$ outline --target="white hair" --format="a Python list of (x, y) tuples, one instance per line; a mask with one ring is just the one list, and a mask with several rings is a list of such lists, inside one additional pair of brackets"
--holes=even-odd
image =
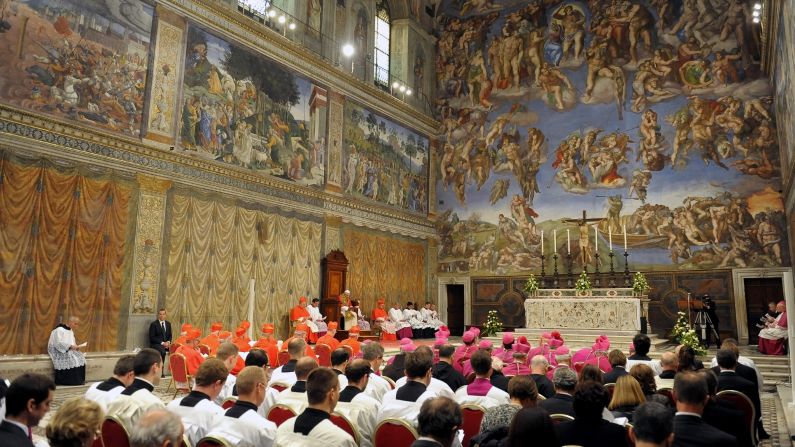
[(540, 367), (546, 368), (549, 364), (547, 359), (542, 355), (535, 355), (531, 360), (531, 368), (542, 368)]
[(152, 409), (139, 418), (137, 422), (132, 428), (130, 436), (130, 443), (131, 447), (159, 447), (163, 445), (166, 440), (171, 441), (171, 445), (182, 445), (183, 427), (181, 418), (175, 414), (165, 409)]

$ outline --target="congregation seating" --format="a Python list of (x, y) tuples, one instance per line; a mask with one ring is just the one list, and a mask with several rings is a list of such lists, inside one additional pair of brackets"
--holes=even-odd
[(331, 422), (352, 436), (357, 445), (361, 442), (361, 437), (358, 431), (353, 423), (345, 416), (336, 412), (331, 414), (330, 418)]
[(232, 447), (231, 443), (224, 439), (217, 437), (208, 436), (203, 438), (199, 441), (195, 447)]
[(101, 437), (103, 445), (107, 446), (122, 447), (130, 447), (129, 436), (126, 428), (120, 420), (112, 416), (106, 416), (101, 427)]
[(231, 408), (236, 403), (237, 399), (233, 397), (224, 400), (221, 406), (224, 410)]
[(289, 419), (296, 416), (296, 413), (289, 407), (285, 405), (280, 404), (276, 404), (268, 410), (267, 419), (273, 422), (278, 426)]
[(169, 356), (169, 363), (172, 376), (171, 384), (173, 384), (175, 388), (174, 398), (181, 392), (186, 393), (190, 393), (190, 385), (192, 378), (190, 374), (188, 374), (187, 366), (185, 358), (182, 354), (174, 353)]
[(463, 423), (462, 427), (464, 434), (462, 442), (462, 447), (468, 447), (471, 439), (480, 432), (480, 426), (486, 410), (483, 406), (471, 403), (466, 403), (461, 405), (461, 409), (463, 418)]
[(563, 422), (569, 421), (573, 421), (574, 417), (571, 416), (566, 414), (551, 414), (550, 417), (553, 422), (553, 423), (557, 424)]
[(285, 351), (280, 351), (277, 357), (278, 361), (278, 365), (274, 365), (273, 368), (283, 365), (287, 363), (290, 359), (289, 353)]
[(319, 366), (324, 367), (332, 367), (330, 358), (331, 354), (331, 350), (329, 346), (325, 344), (320, 343), (315, 345), (314, 349), (318, 359)]
[(754, 442), (756, 445), (756, 424), (757, 418), (754, 406), (750, 399), (744, 394), (738, 391), (732, 390), (723, 390), (716, 393), (715, 400), (727, 402), (737, 409), (743, 412), (745, 421), (748, 426)]
[(282, 382), (275, 382), (268, 385), (272, 388), (280, 392), (284, 391), (285, 389), (289, 388), (289, 384)]
[(379, 422), (376, 428), (373, 443), (375, 447), (399, 447), (410, 446), (419, 436), (415, 428), (403, 419), (388, 418)]

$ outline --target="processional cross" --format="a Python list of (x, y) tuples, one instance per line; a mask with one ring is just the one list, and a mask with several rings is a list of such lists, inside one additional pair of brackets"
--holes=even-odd
[[(588, 222), (599, 222), (605, 219), (603, 218), (587, 218), (587, 210), (582, 210), (582, 219), (572, 219), (570, 218), (562, 219), (562, 222), (569, 223), (575, 223), (579, 229), (579, 235), (580, 259), (584, 269), (591, 261), (591, 251), (589, 235), (590, 235)], [(596, 233), (595, 235), (595, 241), (596, 239)]]

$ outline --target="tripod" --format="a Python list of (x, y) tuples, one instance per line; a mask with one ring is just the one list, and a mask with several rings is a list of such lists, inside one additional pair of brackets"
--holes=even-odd
[[(708, 337), (711, 335), (715, 337), (715, 342), (718, 346), (720, 342), (720, 337), (715, 328), (711, 318), (708, 313), (703, 307), (696, 312), (696, 316), (694, 322), (694, 327), (700, 327), (701, 337), (702, 342), (707, 348), (710, 345)], [(707, 327), (709, 327), (709, 331), (707, 331)]]

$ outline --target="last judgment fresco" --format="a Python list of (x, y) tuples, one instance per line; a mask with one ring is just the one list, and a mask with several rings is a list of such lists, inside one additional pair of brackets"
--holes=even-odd
[(446, 0), (441, 7), (437, 60), (438, 93), (437, 104), (442, 123), (436, 160), (440, 271), (499, 275), (540, 270), (540, 255), (571, 253), (576, 268), (594, 270), (599, 252), (602, 272), (611, 247), (622, 261), (625, 247), (633, 269), (657, 270), (750, 267), (789, 265), (779, 167), (779, 149), (771, 88), (760, 69), (760, 34), (753, 2), (742, 0), (648, 0), (532, 1)]

